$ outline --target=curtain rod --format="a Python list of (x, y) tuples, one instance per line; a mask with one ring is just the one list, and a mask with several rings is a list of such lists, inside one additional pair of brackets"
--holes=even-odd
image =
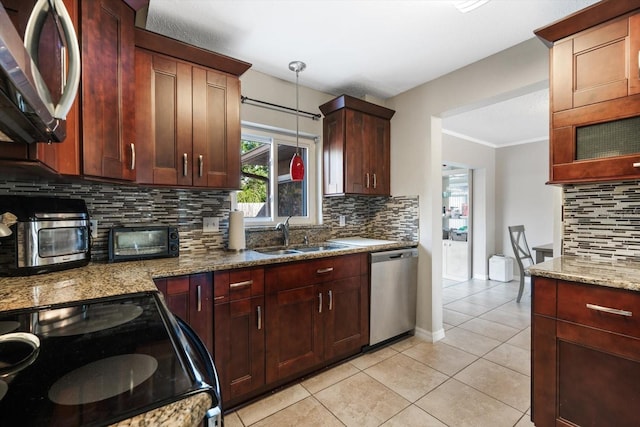
[[(296, 115), (296, 109), (271, 103), (250, 98), (245, 96), (241, 96), (241, 103), (250, 103), (250, 105), (254, 105), (259, 107), (271, 109), (278, 111), (281, 111), (286, 113)], [(299, 110), (298, 114), (305, 117), (310, 118), (315, 121), (320, 119), (322, 115)]]

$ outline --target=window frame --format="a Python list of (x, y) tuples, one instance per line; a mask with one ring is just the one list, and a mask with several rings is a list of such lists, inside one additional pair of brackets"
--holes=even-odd
[[(261, 218), (245, 217), (245, 227), (260, 226), (274, 226), (278, 223), (285, 221), (287, 217), (278, 217), (277, 185), (278, 177), (275, 167), (277, 160), (278, 145), (296, 146), (296, 135), (295, 131), (247, 122), (242, 122), (241, 129), (241, 140), (254, 140), (258, 142), (271, 144), (269, 164), (270, 174), (269, 184), (270, 190), (270, 210), (272, 214), (270, 218)], [(302, 191), (307, 193), (307, 216), (292, 216), (289, 224), (314, 225), (319, 223), (320, 214), (319, 209), (320, 204), (318, 201), (320, 193), (318, 172), (320, 168), (317, 162), (318, 157), (317, 153), (319, 136), (306, 133), (299, 133), (298, 146), (306, 149), (307, 159), (304, 159), (307, 188)], [(237, 209), (237, 191), (231, 199), (231, 209)]]

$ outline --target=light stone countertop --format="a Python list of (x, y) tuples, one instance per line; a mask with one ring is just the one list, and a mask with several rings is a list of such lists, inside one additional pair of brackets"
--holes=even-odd
[[(396, 249), (417, 246), (417, 242), (396, 242), (396, 243), (363, 247), (352, 246), (336, 250), (283, 255), (265, 255), (252, 250), (237, 252), (219, 250), (196, 255), (183, 254), (176, 258), (172, 258), (114, 263), (91, 263), (87, 266), (53, 273), (22, 277), (0, 277), (0, 312), (12, 310), (33, 308), (139, 292), (158, 291), (152, 279), (163, 277), (175, 276), (230, 269), (282, 263), (287, 262), (357, 253)], [(114, 424), (119, 427), (130, 426), (165, 426), (169, 419), (172, 426), (185, 427), (196, 427), (200, 425), (205, 414), (211, 404), (210, 396), (206, 393), (201, 393)]]
[(176, 258), (167, 258), (142, 261), (134, 261), (115, 263), (91, 263), (87, 266), (53, 273), (22, 277), (0, 277), (0, 312), (11, 310), (41, 307), (77, 301), (89, 300), (117, 295), (157, 290), (152, 279), (157, 278), (193, 274), (214, 271), (273, 264), (332, 256), (416, 246), (416, 242), (398, 242), (390, 244), (362, 247), (353, 246), (335, 250), (283, 255), (265, 255), (252, 250), (237, 252), (218, 250), (195, 255), (184, 254)]
[(640, 262), (634, 261), (607, 261), (591, 259), (587, 257), (569, 256), (561, 256), (548, 261), (530, 266), (527, 271), (532, 275), (554, 279), (564, 280), (609, 287), (635, 291), (640, 291)]

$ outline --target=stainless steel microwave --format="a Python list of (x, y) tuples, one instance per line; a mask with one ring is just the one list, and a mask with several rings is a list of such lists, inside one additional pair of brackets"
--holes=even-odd
[(110, 262), (171, 257), (175, 257), (179, 256), (179, 235), (177, 227), (167, 226), (151, 226), (112, 227), (109, 232), (109, 238), (108, 245)]
[(8, 236), (0, 238), (0, 275), (20, 276), (36, 274), (83, 266), (89, 263), (91, 258), (90, 237), (90, 224), (89, 215), (84, 201), (77, 199), (63, 199), (47, 197), (3, 196), (0, 199), (0, 214), (10, 213), (17, 219), (9, 228), (11, 232)]

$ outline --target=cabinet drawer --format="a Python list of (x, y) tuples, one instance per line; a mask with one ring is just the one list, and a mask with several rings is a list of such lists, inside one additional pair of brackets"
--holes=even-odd
[(348, 277), (358, 276), (364, 273), (361, 269), (363, 253), (343, 256), (324, 258), (287, 264), (269, 268), (266, 271), (265, 276), (267, 293), (330, 281)]
[(228, 301), (234, 301), (264, 294), (264, 269), (260, 268), (254, 269), (243, 269), (214, 272), (214, 301), (216, 304)]
[(558, 302), (557, 312), (560, 319), (612, 332), (640, 338), (640, 294), (636, 292), (590, 285), (585, 285), (559, 281), (557, 294)]

